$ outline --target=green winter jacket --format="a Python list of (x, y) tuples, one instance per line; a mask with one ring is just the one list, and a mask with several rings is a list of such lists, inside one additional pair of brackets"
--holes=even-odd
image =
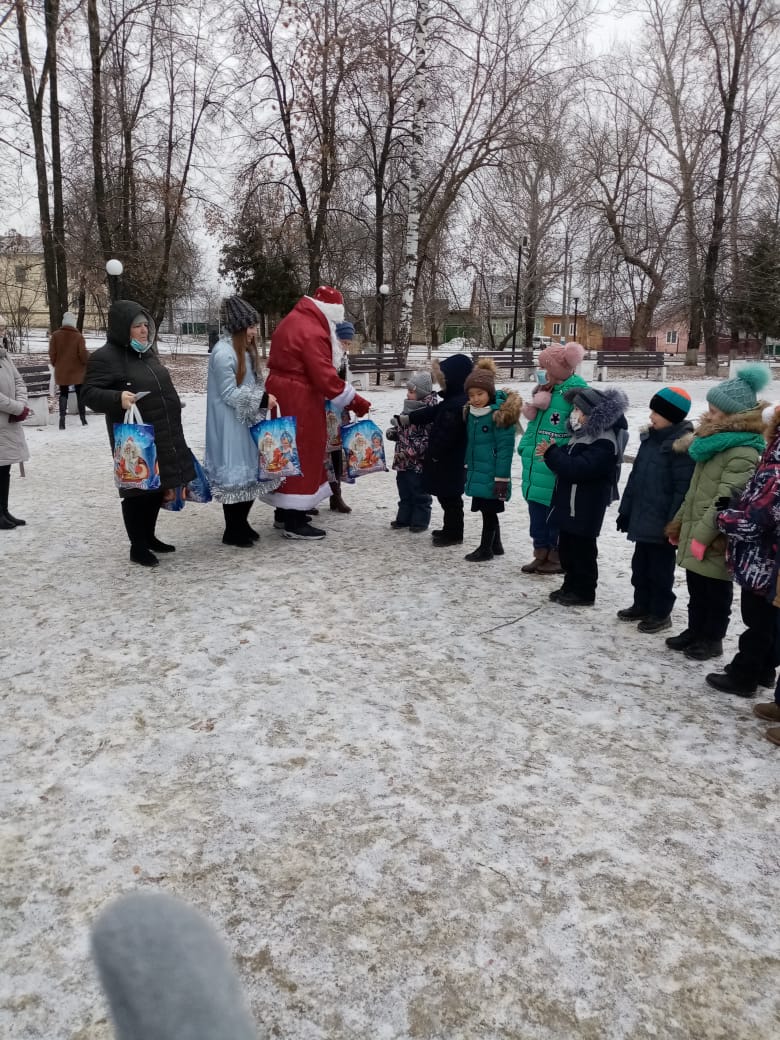
[[(523, 414), (529, 421), (517, 448), (522, 460), (522, 491), (524, 499), (549, 506), (557, 479), (542, 458), (535, 456), (535, 447), (542, 441), (550, 441), (562, 447), (569, 441), (569, 435), (566, 429), (567, 421), (573, 406), (564, 399), (563, 395), (567, 390), (588, 385), (581, 376), (574, 374), (563, 383), (554, 385), (551, 392), (540, 387), (535, 392), (530, 403), (524, 407)], [(534, 403), (540, 393), (550, 396), (549, 405), (543, 409)]]
[[(522, 400), (516, 392), (497, 390), (495, 402), (488, 407), (484, 415), (474, 415), (467, 404), (463, 410), (467, 428), (467, 447), (465, 459), (466, 475), (465, 493), (472, 497), (495, 499), (494, 485), (495, 479), (510, 478), (514, 452), (514, 445), (516, 426), (519, 419)], [(511, 496), (511, 478), (506, 500)]]
[[(725, 539), (718, 530), (716, 518), (723, 505), (716, 505), (719, 499), (727, 499), (745, 487), (755, 469), (765, 444), (762, 434), (761, 408), (715, 420), (706, 415), (700, 422), (695, 434), (689, 434), (674, 443), (673, 451), (687, 451), (697, 462), (682, 506), (668, 528), (673, 535), (679, 529), (677, 564), (702, 576), (727, 581), (732, 580), (725, 558)], [(703, 560), (696, 559), (691, 550), (692, 539), (707, 546)]]

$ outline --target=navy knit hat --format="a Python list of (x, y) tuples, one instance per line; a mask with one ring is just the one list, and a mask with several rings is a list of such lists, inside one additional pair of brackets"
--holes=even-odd
[(754, 409), (758, 403), (756, 394), (766, 387), (772, 379), (768, 366), (757, 364), (750, 364), (737, 371), (736, 378), (719, 383), (708, 392), (707, 401), (725, 414), (733, 414)]
[(336, 335), (339, 340), (350, 341), (354, 338), (355, 330), (354, 325), (348, 321), (344, 321), (336, 323)]
[(259, 317), (255, 308), (238, 296), (234, 295), (225, 299), (222, 305), (222, 323), (229, 333), (237, 333), (259, 323)]
[(651, 410), (672, 423), (680, 422), (687, 416), (691, 406), (691, 397), (683, 388), (669, 386), (661, 388), (651, 399), (649, 406)]

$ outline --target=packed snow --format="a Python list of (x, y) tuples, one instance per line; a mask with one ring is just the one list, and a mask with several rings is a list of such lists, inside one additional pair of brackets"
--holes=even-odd
[[(5, 597), (0, 662), (2, 689), (0, 1035), (18, 1040), (106, 1040), (113, 1035), (88, 950), (89, 923), (112, 896), (140, 887), (176, 893), (206, 913), (226, 938), (251, 1001), (260, 1036), (307, 1040), (419, 1038), (533, 1040), (688, 1038), (770, 1040), (780, 1033), (777, 820), (775, 801), (780, 759), (745, 700), (714, 693), (703, 680), (732, 654), (742, 623), (733, 616), (723, 661), (696, 664), (664, 648), (664, 635), (642, 635), (614, 615), (631, 602), (630, 547), (609, 511), (599, 545), (601, 577), (595, 608), (563, 609), (547, 600), (560, 579), (520, 574), (531, 553), (517, 458), (515, 494), (501, 522), (507, 556), (477, 566), (462, 559), (479, 540), (480, 515), (468, 513), (464, 547), (433, 548), (429, 535), (390, 530), (396, 499), (393, 473), (365, 476), (343, 493), (354, 511), (349, 517), (320, 511), (327, 539), (312, 545), (280, 538), (268, 509), (257, 504), (250, 518), (263, 537), (253, 550), (223, 547), (220, 506), (190, 504), (180, 513), (162, 513), (157, 533), (178, 546), (153, 572), (130, 564), (102, 417), (90, 416), (89, 426), (26, 428), (31, 455), (25, 480), (12, 470), (10, 509), (28, 523), (0, 538)], [(630, 398), (631, 455), (657, 382), (620, 382)], [(206, 398), (188, 393), (183, 421), (191, 445), (202, 457)], [(373, 415), (384, 429), (406, 392), (372, 387)], [(685, 577), (679, 571), (673, 633), (685, 627)], [(712, 382), (689, 382), (697, 415)], [(780, 384), (765, 396), (780, 402)]]

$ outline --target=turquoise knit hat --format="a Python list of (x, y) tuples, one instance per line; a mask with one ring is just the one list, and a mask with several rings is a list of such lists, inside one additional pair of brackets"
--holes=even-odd
[(708, 392), (706, 401), (727, 414), (733, 414), (754, 409), (757, 405), (757, 393), (764, 389), (771, 380), (771, 372), (767, 366), (759, 364), (752, 364), (744, 367), (736, 373), (736, 377), (718, 384)]

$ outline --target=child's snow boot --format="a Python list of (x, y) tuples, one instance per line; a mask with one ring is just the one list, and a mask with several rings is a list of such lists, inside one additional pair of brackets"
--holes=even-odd
[(526, 574), (537, 573), (540, 567), (547, 559), (549, 550), (545, 548), (535, 549), (533, 551), (534, 555), (534, 559), (520, 568), (521, 572)]

